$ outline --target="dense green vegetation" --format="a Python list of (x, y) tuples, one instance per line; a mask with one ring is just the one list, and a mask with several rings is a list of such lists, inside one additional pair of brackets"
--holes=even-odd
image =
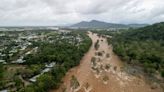
[(115, 35), (115, 36), (112, 40), (113, 45), (114, 49), (114, 53), (115, 52), (124, 60), (131, 64), (137, 65), (136, 64), (143, 66), (146, 72), (150, 74), (152, 73), (159, 72), (160, 72), (163, 77), (164, 65), (164, 28), (164, 23), (158, 23), (160, 24), (155, 24), (151, 26), (148, 26), (143, 28), (132, 30), (130, 30), (126, 32), (122, 32), (121, 34)]
[(114, 52), (118, 55), (119, 55), (122, 60), (123, 58), (123, 61), (128, 61), (126, 62), (132, 65), (136, 65), (143, 66), (144, 69), (146, 73), (151, 74), (157, 73), (164, 77), (164, 38), (164, 23), (159, 23), (145, 27), (137, 29), (132, 29), (121, 31), (115, 31), (117, 32), (111, 31), (105, 31), (107, 32), (102, 31), (98, 31), (98, 33), (103, 34), (109, 35), (111, 34), (113, 36), (112, 39), (108, 39), (109, 43), (113, 42), (112, 43)]
[(76, 38), (79, 34), (82, 40), (80, 43), (73, 39), (72, 40), (71, 42), (66, 39), (62, 39), (58, 40), (53, 43), (42, 42), (42, 43), (37, 44), (39, 48), (37, 53), (31, 54), (29, 54), (26, 58), (25, 56), (26, 62), (25, 64), (30, 65), (51, 62), (56, 62), (56, 66), (49, 72), (42, 75), (38, 78), (36, 83), (33, 84), (28, 86), (23, 90), (21, 91), (30, 92), (45, 92), (53, 88), (58, 88), (61, 82), (61, 79), (69, 69), (79, 64), (80, 59), (82, 58), (85, 52), (87, 52), (91, 44), (91, 39), (85, 34), (87, 33), (79, 32), (71, 32), (71, 33), (66, 35), (74, 36)]

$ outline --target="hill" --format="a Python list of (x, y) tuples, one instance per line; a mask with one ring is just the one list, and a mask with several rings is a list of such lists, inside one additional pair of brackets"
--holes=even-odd
[(71, 27), (87, 28), (126, 28), (133, 27), (134, 28), (139, 27), (143, 27), (147, 25), (148, 24), (127, 24), (129, 25), (121, 24), (109, 23), (96, 20), (92, 20), (88, 22), (86, 21), (84, 21), (71, 25)]

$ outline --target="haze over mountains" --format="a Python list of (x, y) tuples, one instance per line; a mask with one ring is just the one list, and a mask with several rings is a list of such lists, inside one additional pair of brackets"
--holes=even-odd
[(92, 21), (87, 22), (89, 21), (82, 21), (78, 23), (71, 25), (71, 27), (86, 28), (127, 28), (131, 27), (135, 28), (147, 26), (149, 24), (122, 24), (110, 23), (96, 20), (90, 20)]

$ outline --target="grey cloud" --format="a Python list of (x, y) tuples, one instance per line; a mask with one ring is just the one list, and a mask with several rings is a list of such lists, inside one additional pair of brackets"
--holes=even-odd
[(89, 20), (96, 19), (105, 21), (109, 22), (120, 23), (152, 23), (162, 21), (164, 21), (164, 4), (163, 0), (1, 0), (0, 7), (0, 25), (10, 25), (14, 24), (22, 25), (27, 24), (32, 25), (36, 24), (37, 25), (46, 25), (44, 24), (50, 25), (54, 25), (69, 24), (77, 22), (84, 20)]

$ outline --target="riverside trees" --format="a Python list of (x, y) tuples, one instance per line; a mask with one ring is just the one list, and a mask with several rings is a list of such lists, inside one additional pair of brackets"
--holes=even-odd
[(160, 76), (164, 76), (164, 52), (163, 54), (164, 50), (164, 23), (158, 23), (145, 27), (136, 29), (132, 29), (116, 31), (98, 31), (97, 33), (101, 34), (102, 35), (109, 35), (113, 37), (108, 39), (108, 43), (112, 43), (114, 52), (122, 59), (128, 63), (132, 65), (138, 65), (143, 67), (146, 73), (151, 74), (158, 73), (162, 75)]
[(157, 71), (161, 73), (162, 76), (162, 73), (164, 65), (164, 55), (163, 51), (164, 51), (163, 45), (164, 39), (164, 31), (163, 33), (164, 27), (164, 23), (159, 23), (157, 24), (156, 24), (142, 28), (133, 30), (130, 30), (126, 32), (122, 32), (121, 34), (117, 34), (112, 40), (113, 45), (114, 49), (114, 53), (115, 52), (125, 61), (126, 61), (131, 64), (137, 64), (143, 66), (146, 72), (150, 74), (154, 73)]

